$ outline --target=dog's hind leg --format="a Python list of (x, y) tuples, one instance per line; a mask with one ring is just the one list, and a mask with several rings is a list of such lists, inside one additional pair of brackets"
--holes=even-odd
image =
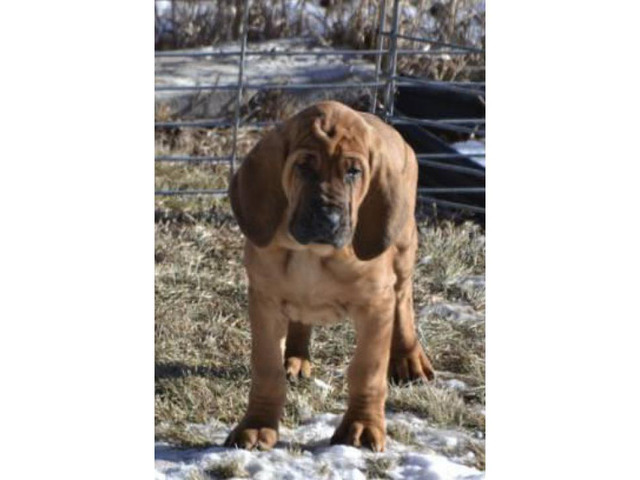
[(417, 337), (414, 317), (413, 298), (413, 275), (417, 246), (417, 237), (414, 237), (406, 249), (399, 251), (395, 261), (394, 268), (397, 278), (395, 289), (396, 300), (391, 353), (388, 373), (391, 380), (397, 383), (405, 383), (421, 379), (432, 380), (435, 375), (433, 367), (429, 359), (426, 355)]
[(286, 340), (285, 359), (285, 369), (287, 376), (290, 380), (296, 380), (300, 377), (305, 378), (310, 378), (311, 374), (311, 362), (309, 350), (312, 329), (312, 325), (307, 325), (297, 322), (289, 322), (288, 332)]

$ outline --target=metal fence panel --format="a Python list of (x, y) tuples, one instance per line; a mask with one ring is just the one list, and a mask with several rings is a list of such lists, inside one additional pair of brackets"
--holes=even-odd
[[(418, 78), (410, 78), (397, 75), (397, 55), (419, 56), (485, 54), (482, 49), (449, 43), (427, 38), (403, 34), (399, 32), (400, 17), (400, 0), (394, 0), (390, 30), (385, 31), (386, 9), (386, 0), (381, 0), (377, 28), (376, 49), (361, 50), (347, 49), (326, 49), (310, 51), (253, 51), (248, 48), (248, 17), (251, 0), (244, 0), (239, 50), (213, 51), (155, 51), (156, 58), (236, 58), (238, 62), (238, 79), (235, 85), (182, 85), (156, 86), (156, 92), (186, 91), (209, 92), (217, 90), (235, 92), (233, 118), (220, 118), (155, 122), (155, 128), (233, 128), (232, 150), (229, 155), (218, 156), (162, 155), (155, 156), (155, 162), (174, 162), (184, 164), (220, 164), (229, 166), (230, 176), (234, 173), (238, 160), (238, 131), (241, 126), (261, 128), (277, 125), (278, 121), (258, 121), (242, 123), (241, 116), (242, 96), (245, 91), (267, 91), (271, 90), (290, 91), (313, 89), (370, 89), (372, 101), (371, 111), (375, 113), (380, 89), (384, 88), (381, 117), (390, 124), (436, 127), (440, 130), (484, 136), (485, 118), (441, 119), (437, 120), (413, 118), (395, 114), (395, 89), (400, 86), (433, 85), (455, 91), (474, 92), (484, 96), (485, 82), (447, 82)], [(307, 83), (287, 84), (273, 82), (245, 83), (244, 70), (248, 57), (316, 57), (331, 56), (348, 58), (375, 56), (375, 80), (371, 82)], [(447, 160), (474, 157), (485, 157), (484, 151), (471, 154), (453, 153), (417, 154), (418, 162), (429, 167), (484, 178), (485, 174), (483, 170), (447, 163)], [(451, 187), (431, 188), (423, 187), (418, 189), (418, 195), (421, 200), (450, 208), (484, 213), (483, 207), (440, 199), (431, 195), (441, 193), (485, 194), (485, 187)], [(206, 195), (219, 197), (227, 195), (226, 189), (206, 189), (174, 190), (156, 190), (156, 196), (189, 196)], [(437, 49), (398, 49), (398, 39), (424, 44)], [(383, 59), (387, 56), (387, 70), (383, 73)], [(385, 38), (388, 44), (385, 49)]]

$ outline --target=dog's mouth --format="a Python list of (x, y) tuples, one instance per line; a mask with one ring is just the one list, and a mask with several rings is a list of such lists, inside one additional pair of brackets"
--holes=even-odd
[(351, 231), (350, 226), (342, 209), (324, 205), (320, 206), (315, 206), (298, 209), (294, 214), (289, 226), (289, 230), (292, 237), (299, 243), (303, 245), (316, 244), (330, 245), (338, 249), (342, 248), (349, 243), (351, 236)]

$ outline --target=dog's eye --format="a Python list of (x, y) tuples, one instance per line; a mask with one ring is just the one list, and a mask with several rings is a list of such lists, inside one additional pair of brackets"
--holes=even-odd
[(349, 181), (353, 181), (361, 174), (361, 170), (355, 167), (351, 167), (347, 170), (346, 175), (346, 179)]

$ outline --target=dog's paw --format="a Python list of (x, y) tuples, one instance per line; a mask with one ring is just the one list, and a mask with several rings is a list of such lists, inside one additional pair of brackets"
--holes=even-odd
[(435, 371), (429, 359), (426, 355), (420, 344), (417, 344), (415, 348), (408, 352), (392, 352), (389, 367), (389, 376), (392, 382), (399, 384), (412, 382), (419, 380), (425, 380), (429, 381), (435, 379)]
[(307, 358), (296, 356), (291, 356), (285, 359), (285, 369), (287, 378), (292, 381), (296, 381), (298, 378), (309, 379), (311, 376), (311, 361)]
[(260, 450), (269, 450), (274, 447), (278, 440), (278, 433), (275, 429), (266, 427), (260, 428), (248, 428), (238, 425), (228, 436), (224, 444), (225, 447), (237, 447), (250, 450), (257, 448)]
[(349, 420), (345, 418), (336, 430), (331, 439), (331, 444), (342, 444), (357, 447), (367, 447), (376, 452), (380, 452), (384, 451), (386, 438), (384, 425), (369, 421)]

